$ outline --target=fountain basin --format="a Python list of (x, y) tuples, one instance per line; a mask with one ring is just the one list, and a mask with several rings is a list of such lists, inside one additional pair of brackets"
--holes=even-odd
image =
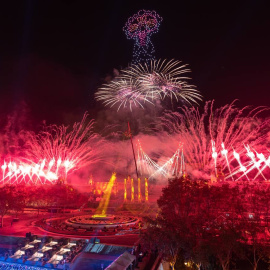
[(78, 216), (70, 218), (66, 220), (65, 219), (65, 224), (72, 227), (85, 229), (106, 227), (111, 228), (115, 227), (131, 225), (135, 225), (139, 220), (138, 218), (130, 216), (105, 215), (92, 215), (94, 216), (86, 215), (81, 215), (83, 216)]

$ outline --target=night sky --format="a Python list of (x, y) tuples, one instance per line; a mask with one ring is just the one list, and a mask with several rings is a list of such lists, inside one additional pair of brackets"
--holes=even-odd
[(270, 41), (270, 27), (269, 10), (264, 1), (158, 1), (112, 1), (77, 1), (43, 0), (15, 1), (1, 1), (0, 18), (1, 22), (0, 61), (0, 112), (1, 118), (15, 110), (19, 110), (25, 103), (31, 116), (37, 123), (45, 120), (49, 123), (67, 123), (79, 119), (87, 109), (93, 118), (103, 106), (94, 100), (94, 93), (108, 75), (112, 75), (114, 68), (120, 69), (126, 67), (131, 60), (133, 41), (127, 40), (122, 29), (128, 18), (141, 9), (155, 10), (164, 18), (159, 32), (151, 37), (156, 49), (156, 58), (178, 59), (188, 64), (191, 70), (192, 83), (200, 90), (205, 100), (215, 99), (218, 106), (239, 99), (238, 105), (270, 105), (269, 93), (270, 83)]

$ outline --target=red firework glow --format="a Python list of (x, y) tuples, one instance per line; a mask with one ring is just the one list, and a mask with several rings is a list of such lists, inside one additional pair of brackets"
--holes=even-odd
[[(269, 146), (269, 127), (270, 119), (263, 120), (257, 115), (266, 108), (259, 107), (252, 110), (246, 107), (242, 109), (236, 109), (234, 103), (215, 109), (213, 102), (207, 102), (201, 114), (198, 108), (183, 107), (181, 112), (172, 112), (166, 111), (163, 116), (155, 123), (157, 132), (152, 135), (137, 135), (142, 145), (138, 144), (138, 151), (137, 160), (139, 173), (144, 177), (161, 179), (188, 174), (193, 178), (233, 180), (270, 180), (270, 159), (268, 150)], [(86, 166), (90, 166), (101, 160), (101, 156), (106, 156), (106, 162), (98, 173), (105, 177), (114, 165), (118, 173), (124, 174), (128, 171), (133, 172), (132, 159), (126, 143), (119, 140), (109, 142), (93, 132), (93, 120), (87, 121), (86, 114), (80, 122), (74, 124), (72, 128), (61, 126), (49, 126), (37, 135), (29, 132), (25, 134), (26, 142), (24, 148), (17, 152), (24, 155), (3, 156), (0, 162), (0, 183), (15, 183), (28, 182), (38, 184), (48, 182), (52, 183), (60, 179), (64, 180), (74, 171)], [(109, 143), (113, 145), (113, 149), (106, 147)], [(99, 169), (91, 167), (92, 172)]]
[[(174, 145), (175, 153), (167, 154), (163, 158), (156, 152), (152, 153), (155, 158), (153, 159), (143, 151), (141, 146), (138, 147), (138, 159), (139, 169), (142, 174), (150, 178), (166, 178), (174, 176), (180, 176), (187, 172), (187, 173), (196, 178), (202, 178), (216, 180), (270, 180), (270, 157), (267, 149), (269, 146), (269, 119), (264, 120), (258, 117), (259, 113), (267, 108), (259, 107), (252, 110), (247, 107), (238, 110), (233, 103), (217, 109), (213, 108), (213, 102), (207, 102), (202, 115), (197, 108), (182, 108), (182, 113), (174, 112), (166, 112), (161, 119), (161, 126), (156, 127), (158, 131), (157, 135), (167, 142), (165, 147)], [(157, 150), (162, 153), (162, 149)], [(181, 145), (177, 148), (180, 141)]]
[[(243, 179), (249, 180), (269, 180), (270, 156), (266, 157), (263, 153), (257, 153), (256, 150), (251, 151), (249, 145), (242, 147), (246, 149), (246, 153), (241, 151), (242, 152), (241, 156), (232, 148), (229, 152), (225, 147), (223, 142), (221, 152), (216, 152), (215, 144), (212, 140), (212, 158), (209, 162), (210, 173), (213, 175), (212, 180), (216, 181), (218, 177), (221, 180), (231, 180), (235, 181)], [(193, 171), (196, 164), (185, 164), (185, 157), (184, 146), (181, 144), (172, 157), (168, 159), (158, 163), (151, 159), (143, 150), (139, 142), (138, 149), (138, 167), (140, 174), (149, 177), (149, 179), (156, 178), (165, 178), (165, 179), (176, 176), (177, 177), (184, 176), (186, 173), (186, 166)], [(222, 169), (219, 173), (218, 168)], [(223, 166), (219, 164), (227, 164)]]
[(59, 173), (64, 170), (66, 177), (68, 173), (74, 166), (70, 161), (66, 160), (63, 162), (59, 158), (56, 163), (53, 158), (49, 163), (45, 159), (40, 163), (33, 163), (29, 164), (22, 162), (22, 161), (18, 163), (9, 161), (11, 162), (7, 163), (4, 160), (4, 164), (1, 166), (2, 172), (2, 180), (0, 180), (0, 183), (3, 182), (11, 184), (25, 182), (30, 182), (35, 184), (40, 183), (42, 184), (46, 182), (53, 182), (57, 180), (63, 173)]
[(16, 183), (27, 182), (43, 184), (47, 182), (55, 182), (58, 178), (66, 179), (68, 174), (83, 167), (88, 166), (100, 160), (101, 146), (102, 141), (99, 135), (96, 134), (92, 131), (93, 127), (93, 120), (86, 122), (87, 116), (86, 113), (81, 122), (74, 124), (71, 130), (65, 126), (56, 126), (54, 125), (46, 127), (45, 130), (36, 135), (27, 131), (26, 135), (27, 139), (25, 152), (24, 150), (25, 157), (21, 158), (12, 159), (8, 162), (4, 160), (1, 162), (2, 176), (0, 183)]

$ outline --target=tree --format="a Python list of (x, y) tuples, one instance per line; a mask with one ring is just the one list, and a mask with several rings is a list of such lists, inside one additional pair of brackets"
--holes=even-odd
[(52, 185), (48, 187), (47, 194), (47, 198), (50, 202), (52, 206), (65, 209), (67, 207), (73, 207), (71, 208), (77, 207), (77, 208), (81, 206), (85, 203), (86, 203), (88, 198), (81, 193), (76, 189), (73, 186), (65, 184), (55, 184), (57, 185)]
[(46, 187), (43, 185), (39, 185), (41, 186), (37, 186), (29, 187), (29, 202), (27, 203), (33, 207), (37, 208), (38, 212), (38, 217), (39, 215), (40, 209), (44, 207), (48, 207), (50, 202), (48, 195), (48, 193)]
[(268, 222), (264, 219), (268, 217), (269, 208), (268, 210), (269, 198), (269, 188), (262, 184), (261, 186), (254, 186), (252, 191), (248, 197), (249, 202), (246, 206), (246, 213), (249, 214), (241, 217), (244, 240), (244, 242), (246, 249), (245, 256), (248, 261), (252, 266), (254, 270), (258, 269), (258, 265), (261, 260), (266, 260), (268, 257), (270, 245), (269, 237), (268, 232)]
[(208, 185), (202, 182), (190, 181), (191, 180), (180, 178), (182, 179), (170, 179), (168, 186), (163, 189), (162, 194), (158, 202), (160, 209), (159, 215), (155, 220), (150, 220), (148, 228), (143, 238), (147, 242), (152, 243), (152, 246), (156, 246), (161, 254), (170, 262), (172, 267), (174, 267), (178, 254), (181, 254), (189, 260), (192, 256), (192, 251), (196, 245), (196, 239), (201, 239), (202, 230), (204, 218), (211, 215), (207, 200), (203, 200), (203, 197), (209, 194), (209, 189)]
[(0, 188), (0, 195), (1, 193), (0, 200), (0, 207), (1, 223), (1, 227), (3, 227), (4, 221), (4, 217), (9, 211), (13, 210), (17, 212), (22, 211), (25, 205), (25, 194), (20, 187), (12, 185), (5, 185), (1, 187)]
[(228, 184), (219, 184), (210, 186), (206, 183), (202, 181), (191, 181), (189, 178), (169, 179), (168, 186), (163, 189), (162, 194), (158, 201), (160, 212), (158, 217), (150, 222), (144, 237), (154, 244), (158, 243), (159, 250), (173, 265), (177, 258), (177, 254), (181, 251), (186, 260), (194, 261), (199, 268), (211, 264), (210, 258), (215, 258), (214, 262), (218, 262), (223, 270), (229, 269), (233, 257), (232, 255), (237, 253), (240, 248), (242, 239), (242, 229), (238, 220), (238, 215), (244, 208), (241, 198), (241, 190), (237, 185), (231, 186)]
[(166, 224), (165, 220), (158, 219), (154, 220), (148, 219), (147, 221), (149, 225), (148, 229), (143, 237), (143, 244), (146, 249), (157, 251), (161, 254), (164, 259), (170, 263), (173, 270), (178, 256), (178, 254), (181, 249), (181, 242), (178, 238), (172, 231), (169, 224)]
[(208, 237), (208, 243), (210, 247), (211, 251), (211, 254), (215, 256), (218, 259), (223, 270), (228, 270), (230, 269), (230, 265), (232, 258), (233, 253), (237, 253), (240, 249), (241, 244), (240, 243), (241, 236), (241, 232), (238, 228), (227, 226), (229, 225), (220, 224), (213, 234)]

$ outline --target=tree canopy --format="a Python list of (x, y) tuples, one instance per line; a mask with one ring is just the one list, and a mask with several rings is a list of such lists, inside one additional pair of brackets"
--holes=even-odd
[(258, 184), (248, 182), (230, 183), (220, 183), (213, 185), (209, 185), (203, 181), (193, 181), (188, 178), (176, 178), (168, 180), (168, 185), (163, 189), (162, 194), (158, 201), (158, 205), (160, 210), (156, 218), (148, 218), (148, 227), (143, 238), (145, 245), (151, 248), (157, 248), (164, 258), (171, 263), (171, 265), (177, 269), (177, 261), (181, 255), (187, 261), (192, 262), (195, 268), (205, 269), (216, 264), (224, 270), (230, 269), (234, 258), (246, 258), (255, 270), (258, 266), (258, 262), (266, 256), (266, 252), (262, 253), (269, 246), (268, 223), (267, 217), (269, 212), (270, 186), (267, 182)]

